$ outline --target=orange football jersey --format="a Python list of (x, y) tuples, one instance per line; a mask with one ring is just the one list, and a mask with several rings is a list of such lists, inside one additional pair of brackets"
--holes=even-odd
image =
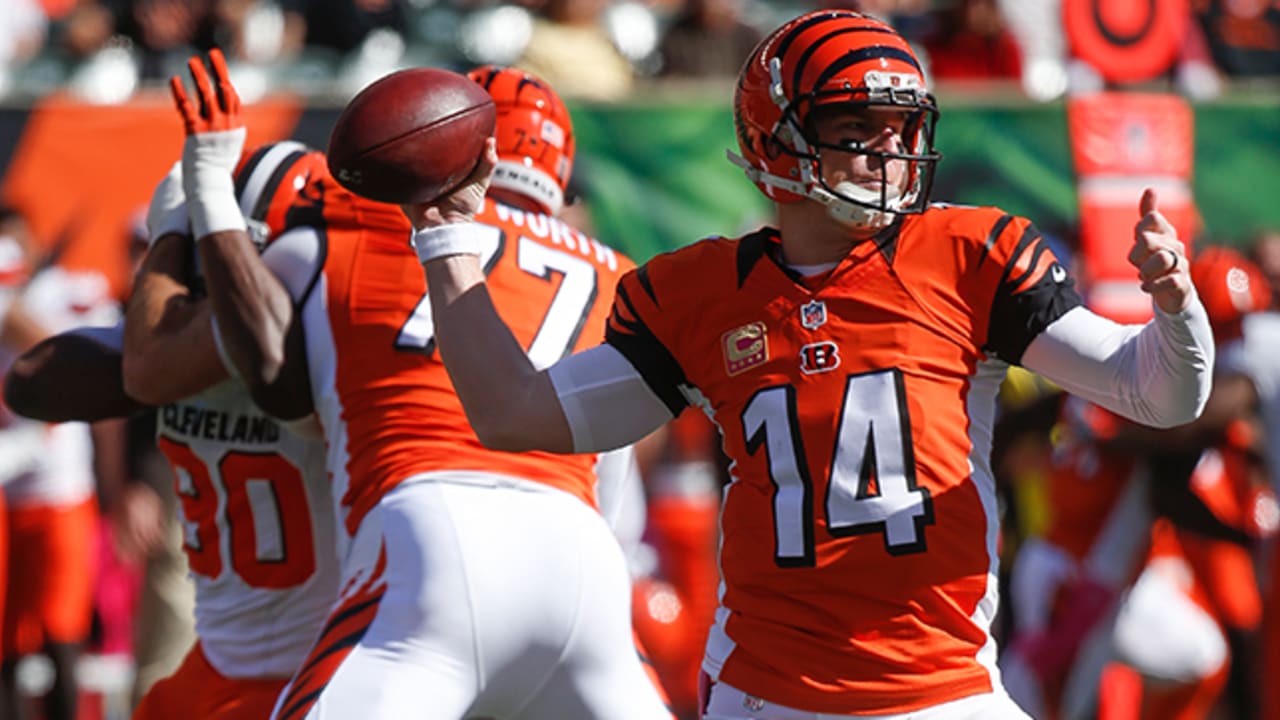
[[(437, 471), (483, 471), (548, 483), (595, 505), (594, 455), (496, 452), (482, 447), (470, 426), (437, 352), (424, 272), (409, 242), (411, 228), (397, 207), (359, 199), (325, 176), (312, 184), (288, 219), (291, 225), (315, 228), (309, 249), (290, 248), (296, 264), (310, 264), (315, 270), (310, 280), (289, 282), (299, 269), (277, 268), (302, 307), (313, 396), (329, 447), (328, 463), (340, 516), (350, 534), (390, 487), (415, 474)], [(484, 262), (493, 303), (536, 365), (546, 366), (573, 350), (599, 344), (618, 277), (635, 265), (626, 258), (559, 220), (537, 213), (525, 212), (487, 200), (477, 220), (492, 229)], [(270, 265), (277, 244), (298, 244), (297, 230), (270, 245), (264, 257)]]
[(689, 404), (703, 405), (720, 429), (732, 476), (722, 508), (722, 606), (711, 632), (704, 669), (715, 678), (766, 700), (813, 712), (893, 714), (992, 690), (996, 652), (988, 627), (996, 611), (997, 509), (989, 456), (997, 389), (1007, 369), (1046, 326), (1081, 302), (1067, 273), (1030, 222), (993, 209), (935, 206), (858, 245), (830, 272), (807, 281), (778, 263), (778, 232), (769, 227), (737, 240), (714, 238), (659, 256), (622, 279), (606, 340), (624, 354), (674, 413)]

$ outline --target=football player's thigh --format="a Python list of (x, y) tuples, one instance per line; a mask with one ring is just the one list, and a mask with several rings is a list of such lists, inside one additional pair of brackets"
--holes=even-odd
[(562, 602), (573, 609), (573, 629), (556, 669), (531, 702), (515, 717), (521, 720), (549, 720), (559, 718), (577, 718), (607, 720), (670, 720), (672, 714), (644, 667), (634, 643), (630, 612), (630, 580), (622, 552), (607, 526), (597, 514), (583, 506), (564, 513), (561, 525), (577, 522), (579, 535), (574, 561), (581, 569), (582, 581), (576, 596), (563, 598)]
[(351, 654), (339, 666), (306, 717), (377, 720), (419, 717), (429, 708), (430, 717), (445, 720), (461, 718), (474, 699), (478, 682), (474, 655), (473, 612), (463, 542), (458, 533), (463, 519), (449, 506), (446, 487), (434, 482), (411, 482), (393, 489), (379, 505), (386, 557), (386, 588), (371, 624)]
[(411, 661), (394, 646), (370, 646), (360, 643), (339, 668), (306, 716), (307, 720), (399, 720), (405, 718), (431, 718), (435, 720), (461, 720), (474, 699), (476, 680), (468, 668), (460, 667), (449, 658), (418, 657)]

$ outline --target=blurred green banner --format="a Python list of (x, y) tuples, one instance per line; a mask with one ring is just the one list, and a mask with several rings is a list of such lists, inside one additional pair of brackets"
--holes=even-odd
[[(724, 89), (706, 101), (653, 102), (619, 106), (575, 106), (573, 110), (579, 145), (579, 179), (600, 239), (632, 255), (637, 261), (710, 235), (735, 235), (766, 220), (770, 204), (725, 156), (726, 148), (737, 148)], [(1044, 231), (1069, 240), (1077, 217), (1077, 199), (1063, 104), (953, 105), (942, 99), (937, 144), (943, 154), (933, 199), (975, 205), (990, 204), (1029, 218)], [(1280, 228), (1280, 109), (1273, 100), (1212, 103), (1195, 107), (1195, 196), (1203, 214), (1205, 231), (1197, 242), (1243, 245), (1258, 227)]]

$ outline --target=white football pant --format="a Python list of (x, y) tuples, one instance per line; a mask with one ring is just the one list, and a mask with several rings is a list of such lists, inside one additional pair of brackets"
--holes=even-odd
[(633, 642), (630, 614), (630, 583), (620, 548), (600, 514), (569, 494), (538, 483), (480, 473), (436, 473), (407, 480), (386, 495), (379, 506), (386, 550), (387, 590), (369, 630), (330, 681), (307, 717), (313, 720), (379, 720), (489, 718), (497, 720), (670, 720), (671, 716), (643, 668)]

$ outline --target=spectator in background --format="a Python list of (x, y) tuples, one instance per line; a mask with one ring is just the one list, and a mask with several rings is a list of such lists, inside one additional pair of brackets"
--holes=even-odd
[(1221, 0), (1196, 0), (1193, 4), (1197, 17), (1204, 30), (1211, 54), (1219, 69), (1231, 76), (1280, 76), (1280, 5), (1260, 0), (1249, 2), (1225, 2)]
[(167, 77), (175, 66), (181, 66), (191, 53), (231, 41), (221, 29), (216, 0), (98, 0), (78, 3), (67, 15), (58, 28), (58, 41), (73, 59), (90, 59), (112, 45), (112, 38), (121, 37), (128, 40), (138, 63), (137, 71), (141, 78), (152, 80)]
[(965, 80), (1018, 79), (1021, 74), (1021, 51), (1018, 43), (1007, 27), (995, 0), (954, 0), (938, 11), (933, 31), (924, 40), (933, 76), (936, 80)]
[(600, 101), (619, 100), (629, 96), (634, 84), (634, 71), (630, 63), (619, 51), (604, 26), (603, 16), (611, 0), (546, 0), (535, 18), (530, 39), (522, 54), (513, 65), (544, 78), (564, 96)]
[(380, 28), (389, 28), (402, 36), (406, 34), (408, 23), (406, 0), (281, 0), (280, 5), (284, 13), (285, 27), (282, 51), (285, 56), (296, 55), (304, 46), (326, 48), (345, 54), (359, 47), (371, 31)]
[(39, 3), (35, 0), (5, 0), (0, 6), (0, 71), (10, 64), (30, 58), (38, 52), (45, 40), (47, 18)]
[(702, 78), (713, 77), (730, 78), (734, 77), (751, 51), (763, 36), (759, 29), (748, 23), (742, 18), (743, 0), (688, 0), (662, 38), (659, 50), (662, 60), (661, 75), (668, 77)]

